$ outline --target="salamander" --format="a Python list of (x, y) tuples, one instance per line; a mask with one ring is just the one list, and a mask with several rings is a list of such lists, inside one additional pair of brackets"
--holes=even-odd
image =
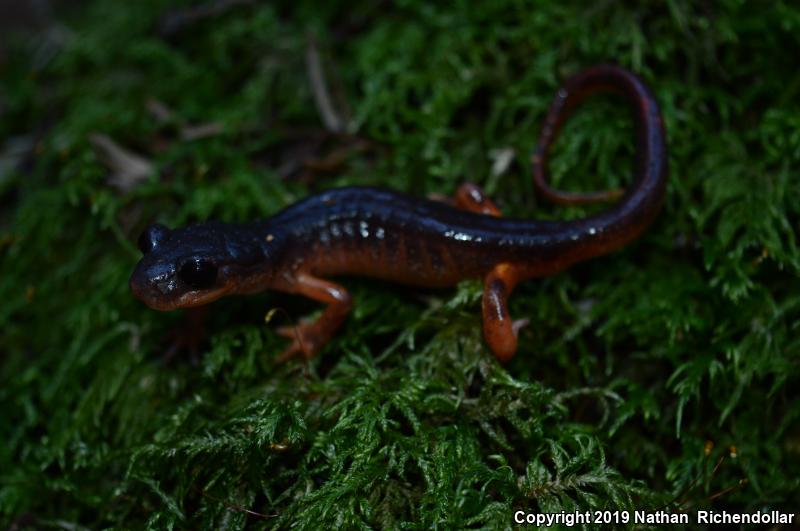
[[(421, 198), (377, 187), (347, 187), (327, 190), (299, 201), (267, 219), (241, 224), (229, 224), (211, 221), (172, 230), (158, 223), (147, 227), (138, 241), (143, 255), (132, 274), (129, 285), (135, 296), (157, 311), (203, 305), (227, 295), (275, 290), (305, 296), (326, 305), (319, 319), (276, 330), (292, 341), (279, 360), (302, 354), (309, 359), (325, 345), (344, 322), (354, 302), (346, 289), (328, 278), (340, 275), (361, 275), (413, 286), (449, 287), (466, 278), (483, 278), (482, 314), (484, 339), (498, 360), (509, 361), (517, 349), (518, 323), (509, 316), (508, 299), (516, 285), (523, 280), (556, 274), (572, 264), (611, 252), (636, 239), (654, 219), (663, 201), (668, 172), (665, 129), (658, 104), (650, 90), (632, 73), (616, 65), (593, 66), (569, 79), (558, 91), (548, 112), (532, 160), (534, 186), (547, 198), (558, 203), (570, 204), (619, 199), (600, 214), (569, 221), (501, 218), (500, 211), (479, 187), (470, 183), (462, 185), (451, 202)], [(606, 91), (622, 96), (632, 109), (635, 137), (634, 182), (624, 193), (620, 190), (583, 194), (565, 192), (548, 186), (547, 153), (569, 113), (589, 95)]]

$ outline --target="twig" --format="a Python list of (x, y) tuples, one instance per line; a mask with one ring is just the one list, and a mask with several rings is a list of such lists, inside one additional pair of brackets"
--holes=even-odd
[(93, 146), (97, 155), (101, 160), (112, 172), (108, 179), (108, 183), (122, 192), (128, 192), (154, 172), (154, 168), (151, 162), (147, 159), (122, 147), (105, 134), (94, 133), (89, 135), (89, 139)]
[(223, 123), (219, 122), (211, 122), (194, 125), (188, 123), (166, 104), (154, 98), (150, 98), (146, 101), (145, 106), (149, 113), (161, 124), (167, 124), (171, 123), (175, 124), (180, 128), (179, 132), (181, 140), (190, 141), (205, 138), (219, 134), (223, 132), (225, 127)]
[(188, 125), (183, 127), (180, 132), (181, 138), (188, 141), (214, 136), (223, 132), (224, 130), (224, 124), (217, 122), (210, 122), (205, 124), (193, 125)]
[(311, 84), (312, 92), (318, 111), (326, 128), (330, 131), (336, 133), (341, 133), (345, 131), (345, 126), (344, 122), (334, 108), (324, 74), (320, 56), (315, 37), (313, 35), (308, 38), (308, 45), (306, 51), (306, 59), (307, 69)]
[(279, 516), (278, 514), (268, 515), (261, 513), (256, 512), (235, 504), (233, 504), (209, 494), (203, 490), (201, 490), (197, 487), (193, 487), (194, 490), (198, 491), (201, 495), (210, 499), (213, 501), (220, 503), (227, 507), (228, 509), (246, 513), (247, 514), (258, 517), (258, 518), (267, 519), (275, 518)]

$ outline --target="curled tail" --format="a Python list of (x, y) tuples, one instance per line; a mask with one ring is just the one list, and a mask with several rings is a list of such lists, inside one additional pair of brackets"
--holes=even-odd
[[(609, 252), (624, 245), (638, 236), (655, 217), (663, 200), (668, 172), (666, 148), (666, 136), (659, 107), (652, 93), (638, 77), (624, 68), (613, 65), (599, 65), (588, 69), (569, 79), (557, 93), (546, 117), (532, 162), (534, 185), (547, 199), (560, 204), (583, 204), (623, 197), (611, 210), (581, 221), (577, 235), (573, 224), (568, 238), (576, 242), (577, 259), (583, 259)], [(636, 145), (635, 149), (634, 182), (624, 194), (622, 190), (612, 190), (585, 194), (560, 191), (549, 187), (547, 167), (549, 148), (571, 111), (587, 97), (598, 92), (611, 92), (622, 96), (629, 104), (633, 113)]]

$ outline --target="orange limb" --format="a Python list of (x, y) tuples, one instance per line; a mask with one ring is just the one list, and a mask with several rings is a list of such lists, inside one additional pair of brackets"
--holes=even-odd
[(455, 205), (459, 208), (473, 212), (499, 217), (503, 216), (500, 210), (495, 204), (477, 184), (467, 182), (461, 185), (458, 189), (455, 196)]
[[(528, 323), (528, 319), (512, 320), (508, 311), (508, 298), (519, 280), (518, 270), (510, 264), (500, 264), (487, 274), (485, 281), (482, 306), (483, 314), (483, 331), (485, 340), (496, 357), (502, 362), (506, 362), (512, 358), (517, 349), (519, 330)], [(480, 187), (472, 183), (465, 183), (456, 191), (455, 202), (457, 207), (474, 212), (500, 217), (502, 212)]]
[(519, 329), (528, 324), (527, 318), (515, 321), (511, 319), (508, 309), (508, 298), (519, 280), (520, 275), (517, 268), (510, 264), (499, 264), (487, 274), (484, 283), (484, 291), (482, 301), (483, 325), (484, 339), (497, 358), (502, 362), (507, 362), (512, 358), (517, 349)]
[(442, 194), (434, 193), (429, 195), (428, 198), (435, 201), (442, 202), (454, 207), (472, 212), (500, 217), (502, 215), (500, 210), (495, 204), (479, 186), (471, 182), (467, 182), (459, 186), (453, 198)]
[(276, 360), (279, 364), (301, 353), (307, 359), (311, 358), (328, 342), (335, 332), (339, 329), (349, 313), (352, 306), (351, 296), (345, 288), (332, 282), (318, 278), (306, 273), (298, 273), (290, 291), (326, 304), (327, 306), (320, 317), (314, 321), (306, 321), (294, 326), (284, 326), (277, 329), (277, 333), (293, 340), (290, 345)]

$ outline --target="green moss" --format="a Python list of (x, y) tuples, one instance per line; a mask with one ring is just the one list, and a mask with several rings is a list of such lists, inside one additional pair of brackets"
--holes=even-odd
[[(585, 11), (583, 2), (459, 2), (447, 8), (410, 0), (378, 8), (296, 2), (261, 7), (241, 6), (192, 26), (169, 40), (158, 37), (158, 20), (169, 8), (161, 3), (97, 2), (64, 18), (70, 29), (59, 53), (43, 63), (39, 39), (18, 37), (9, 42), (7, 68), (0, 86), (4, 161), (12, 138), (33, 135), (33, 161), (0, 176), (0, 411), (0, 522), (25, 527), (291, 527), (510, 527), (514, 509), (547, 510), (660, 508), (795, 509), (800, 501), (800, 402), (798, 398), (800, 339), (800, 260), (796, 231), (800, 209), (800, 83), (794, 51), (800, 46), (800, 10), (783, 1), (768, 8), (732, 0), (705, 7), (691, 2), (604, 3)], [(513, 363), (500, 367), (480, 340), (480, 285), (472, 280), (446, 291), (411, 290), (358, 279), (344, 280), (356, 297), (356, 308), (341, 334), (312, 363), (273, 364), (284, 343), (263, 320), (270, 308), (284, 308), (293, 321), (317, 308), (295, 299), (272, 294), (217, 302), (202, 355), (164, 359), (166, 338), (181, 316), (150, 311), (131, 297), (126, 282), (138, 255), (132, 243), (144, 225), (157, 220), (172, 226), (200, 219), (246, 220), (266, 216), (315, 189), (347, 184), (378, 184), (419, 193), (451, 193), (464, 179), (484, 184), (509, 216), (581, 217), (590, 210), (545, 205), (532, 192), (527, 159), (551, 97), (565, 76), (593, 63), (616, 61), (641, 73), (661, 101), (669, 137), (671, 176), (666, 204), (654, 227), (627, 249), (520, 287), (512, 300), (512, 314), (530, 319)], [(626, 184), (632, 155), (631, 122), (619, 100), (599, 98), (581, 108), (556, 145), (551, 169), (559, 186), (586, 190)], [(321, 127), (306, 72), (306, 45), (313, 32), (327, 72), (352, 109), (352, 128), (373, 147), (348, 152), (347, 165), (331, 174), (281, 177), (281, 164), (337, 150), (343, 143), (317, 140)], [(87, 137), (96, 131), (151, 159), (158, 173), (125, 194), (112, 189)], [(222, 133), (192, 142), (178, 139), (179, 121), (223, 123)], [(177, 121), (160, 125), (145, 109), (150, 98), (173, 108)], [(492, 150), (512, 148), (516, 155), (507, 173), (492, 174)], [(745, 478), (747, 484), (714, 497)]]

